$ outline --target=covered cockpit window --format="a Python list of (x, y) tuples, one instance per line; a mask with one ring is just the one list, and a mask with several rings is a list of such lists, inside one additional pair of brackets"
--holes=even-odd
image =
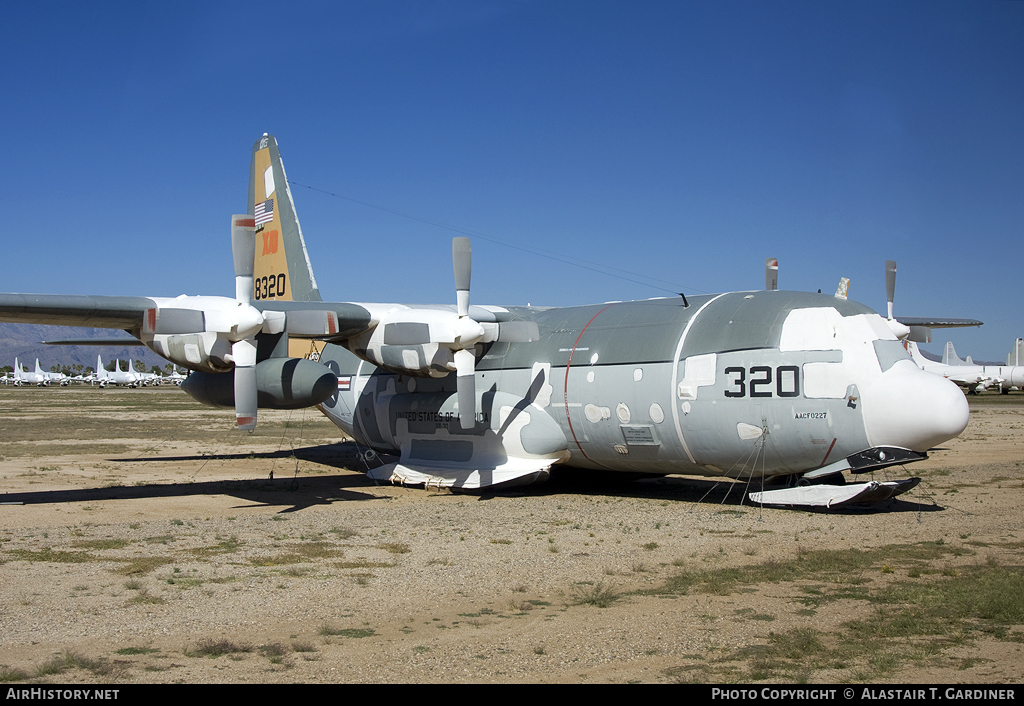
[(913, 360), (904, 347), (901, 341), (895, 340), (884, 340), (880, 339), (873, 341), (874, 350), (882, 372), (886, 371), (890, 368), (897, 362), (901, 360)]

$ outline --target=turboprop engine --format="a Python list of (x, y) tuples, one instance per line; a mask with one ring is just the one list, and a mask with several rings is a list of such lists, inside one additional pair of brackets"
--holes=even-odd
[[(314, 363), (314, 370), (304, 366), (290, 367), (267, 360), (257, 365), (257, 334), (318, 338), (339, 333), (337, 312), (310, 304), (308, 309), (260, 310), (253, 306), (255, 241), (254, 218), (250, 215), (234, 215), (230, 221), (236, 288), (235, 298), (182, 295), (174, 299), (152, 298), (157, 306), (146, 310), (139, 338), (143, 343), (162, 356), (197, 373), (198, 377), (181, 386), (199, 401), (216, 406), (235, 407), (237, 428), (250, 431), (256, 427), (258, 407), (295, 408), (318, 404), (336, 392), (337, 381), (327, 369)], [(258, 366), (264, 370), (261, 379)]]
[[(307, 359), (287, 358), (271, 358), (255, 364), (258, 407), (276, 409), (298, 409), (312, 406), (322, 403), (337, 392), (337, 377), (332, 371), (320, 364)], [(181, 388), (199, 402), (208, 406), (230, 408), (235, 407), (235, 392), (234, 377), (232, 373), (193, 372), (181, 383)]]

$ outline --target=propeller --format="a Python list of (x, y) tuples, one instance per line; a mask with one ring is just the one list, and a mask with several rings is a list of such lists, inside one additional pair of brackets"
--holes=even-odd
[(887, 318), (886, 322), (896, 337), (901, 340), (905, 340), (909, 338), (911, 333), (911, 328), (894, 319), (894, 300), (896, 281), (896, 274), (897, 268), (895, 260), (887, 260), (885, 263), (885, 272), (887, 303)]
[(456, 286), (458, 319), (456, 327), (456, 342), (459, 347), (452, 346), (456, 371), (457, 392), (460, 415), (460, 424), (463, 429), (474, 428), (476, 418), (475, 389), (475, 346), (483, 337), (485, 332), (482, 326), (469, 316), (471, 271), (471, 243), (468, 237), (453, 237), (452, 250), (454, 277)]
[(257, 348), (255, 338), (264, 323), (264, 316), (251, 305), (255, 254), (255, 230), (252, 216), (233, 216), (231, 223), (231, 236), (236, 288), (236, 308), (233, 325), (227, 339), (231, 341), (231, 358), (234, 364), (234, 391), (236, 424), (240, 430), (251, 431), (255, 429), (257, 421), (258, 398), (256, 367)]
[(536, 322), (526, 321), (504, 322), (496, 324), (487, 322), (479, 323), (470, 316), (471, 248), (470, 238), (466, 237), (455, 237), (452, 244), (453, 267), (457, 298), (457, 319), (452, 327), (452, 341), (443, 343), (453, 352), (461, 428), (472, 429), (476, 421), (475, 374), (475, 346), (482, 342), (531, 342), (539, 339), (539, 330)]
[(896, 273), (897, 269), (895, 260), (886, 260), (885, 265), (886, 293), (887, 293), (887, 319), (893, 321), (894, 299), (896, 280)]
[(455, 237), (452, 244), (453, 270), (456, 288), (456, 312), (444, 309), (396, 309), (391, 316), (384, 316), (377, 329), (382, 328), (381, 346), (416, 346), (432, 344), (446, 349), (452, 353), (451, 361), (445, 363), (447, 370), (456, 373), (457, 395), (460, 413), (460, 423), (463, 429), (474, 429), (476, 418), (475, 376), (476, 344), (493, 342), (526, 343), (540, 340), (539, 326), (534, 321), (478, 321), (472, 317), (470, 301), (471, 263), (472, 257), (470, 239), (466, 237)]

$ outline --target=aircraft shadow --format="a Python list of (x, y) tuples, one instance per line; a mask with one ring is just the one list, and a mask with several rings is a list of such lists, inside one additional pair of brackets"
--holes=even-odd
[[(755, 509), (761, 508), (746, 496), (747, 491), (760, 490), (759, 486), (738, 481), (671, 476), (636, 479), (625, 473), (604, 473), (580, 470), (565, 469), (557, 472), (544, 484), (480, 493), (481, 500), (508, 495), (594, 495), (621, 498), (641, 498), (670, 501), (684, 505), (699, 504), (705, 506), (720, 505), (734, 510), (743, 507)], [(778, 509), (829, 514), (864, 514), (902, 512), (934, 512), (946, 509), (931, 502), (927, 504), (899, 497), (875, 503), (834, 508), (818, 508), (766, 505), (765, 509)]]
[[(385, 499), (385, 495), (371, 492), (374, 484), (368, 479), (353, 476), (281, 477), (273, 479), (220, 480), (185, 483), (166, 483), (137, 486), (124, 486), (0, 494), (0, 503), (55, 504), (109, 500), (131, 500), (209, 495), (227, 495), (247, 502), (238, 508), (257, 505), (281, 507), (280, 512), (293, 512), (317, 505), (326, 505), (339, 501)], [(366, 491), (356, 489), (352, 486), (366, 486)]]
[[(115, 463), (201, 463), (217, 461), (276, 460), (309, 462), (336, 469), (340, 473), (328, 475), (310, 475), (285, 464), (275, 467), (274, 477), (204, 481), (12, 493), (0, 494), (0, 503), (52, 504), (106, 500), (125, 500), (206, 495), (228, 495), (255, 505), (281, 507), (280, 513), (294, 512), (310, 507), (342, 501), (385, 499), (390, 484), (376, 482), (365, 475), (366, 466), (360, 456), (360, 447), (353, 441), (260, 453), (160, 456), (108, 459)], [(475, 496), (482, 501), (500, 497), (579, 495), (664, 500), (684, 505), (760, 508), (746, 497), (747, 485), (741, 482), (673, 476), (641, 478), (624, 473), (563, 469), (554, 472), (547, 482), (528, 486), (453, 492)], [(932, 512), (944, 510), (942, 506), (895, 498), (883, 502), (834, 508), (819, 508), (764, 506), (773, 509), (789, 509), (801, 512), (856, 514), (884, 512)], [(396, 459), (380, 456), (371, 465)]]
[(112, 463), (195, 463), (265, 459), (306, 461), (330, 466), (346, 472), (333, 475), (311, 475), (297, 472), (286, 463), (275, 468), (274, 478), (224, 479), (191, 482), (157, 483), (141, 485), (8, 493), (0, 494), (0, 503), (53, 504), (107, 500), (130, 500), (208, 495), (228, 495), (244, 501), (251, 507), (257, 505), (280, 507), (282, 513), (298, 511), (310, 507), (342, 501), (385, 499), (387, 495), (380, 490), (387, 488), (366, 477), (364, 471), (348, 469), (362, 467), (355, 444), (335, 444), (284, 450), (278, 452), (203, 455), (155, 456), (108, 459)]

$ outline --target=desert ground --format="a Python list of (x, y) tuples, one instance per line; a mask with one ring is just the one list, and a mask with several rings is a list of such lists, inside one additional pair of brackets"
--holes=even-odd
[(750, 505), (742, 484), (673, 476), (645, 481), (564, 473), (539, 486), (478, 496), (375, 484), (363, 474), (370, 459), (316, 411), (263, 412), (255, 435), (236, 433), (231, 411), (202, 408), (175, 388), (102, 390), (86, 387), (0, 389), (0, 681), (11, 683), (498, 683), (821, 682), (842, 683), (1019, 683), (1024, 672), (1024, 562), (1021, 558), (1024, 493), (1024, 393), (971, 397), (971, 423), (962, 435), (917, 464), (876, 474), (877, 479), (922, 476), (923, 482), (909, 494), (873, 507), (813, 512)]

